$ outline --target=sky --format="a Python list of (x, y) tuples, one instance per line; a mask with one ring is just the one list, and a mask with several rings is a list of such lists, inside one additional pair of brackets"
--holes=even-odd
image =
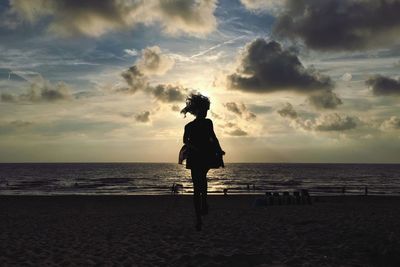
[(211, 106), (208, 116), (213, 122), (215, 131), (226, 154), (225, 161), (230, 162), (400, 163), (400, 0), (109, 0), (5, 0), (0, 2), (0, 162), (177, 162), (184, 126), (194, 118), (180, 114), (188, 94), (198, 92), (210, 97)]

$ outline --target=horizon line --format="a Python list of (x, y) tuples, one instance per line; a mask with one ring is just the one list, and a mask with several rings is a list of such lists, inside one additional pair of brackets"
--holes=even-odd
[[(128, 164), (175, 164), (185, 166), (185, 164), (179, 164), (175, 162), (161, 162), (139, 161), (82, 161), (53, 161), (55, 162), (47, 161), (22, 161), (20, 162), (0, 162), (0, 164), (107, 164), (112, 163), (119, 164), (123, 163)], [(400, 162), (225, 162), (225, 164), (379, 164), (396, 165), (400, 164)]]

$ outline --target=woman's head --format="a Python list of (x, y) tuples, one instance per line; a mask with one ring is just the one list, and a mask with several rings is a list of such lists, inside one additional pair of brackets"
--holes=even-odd
[(186, 102), (186, 107), (181, 110), (181, 114), (182, 112), (185, 116), (187, 114), (185, 113), (190, 113), (197, 117), (206, 117), (208, 109), (210, 108), (210, 101), (208, 97), (204, 96), (199, 93), (192, 93), (187, 97)]

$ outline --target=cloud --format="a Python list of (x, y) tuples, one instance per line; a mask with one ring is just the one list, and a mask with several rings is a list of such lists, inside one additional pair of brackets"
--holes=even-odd
[(334, 87), (331, 79), (327, 76), (322, 75), (313, 69), (306, 69), (295, 54), (288, 50), (284, 50), (280, 44), (274, 41), (268, 42), (263, 39), (257, 39), (247, 45), (241, 57), (239, 65), (235, 73), (228, 75), (228, 88), (255, 93), (268, 93), (277, 91), (288, 90), (304, 93), (308, 93), (319, 90), (330, 90)]
[(251, 104), (250, 106), (249, 104), (249, 108), (252, 112), (260, 114), (263, 113), (268, 113), (272, 112), (273, 108), (271, 106), (259, 105), (255, 104)]
[(28, 128), (29, 127), (33, 125), (33, 123), (29, 121), (15, 120), (13, 121), (5, 122), (1, 122), (0, 125), (0, 134), (7, 134), (14, 133), (18, 131), (22, 131), (22, 132)]
[(162, 75), (172, 68), (175, 62), (173, 59), (168, 56), (161, 53), (161, 49), (157, 46), (151, 46), (153, 47), (148, 47), (142, 50), (142, 57), (138, 60), (136, 64), (138, 69), (145, 75)]
[(244, 52), (241, 56), (238, 68), (235, 73), (227, 76), (228, 84), (228, 88), (241, 91), (255, 93), (270, 93), (280, 91), (292, 91), (308, 95), (310, 104), (319, 109), (333, 109), (342, 103), (341, 99), (333, 92), (334, 84), (329, 77), (321, 74), (313, 68), (305, 68), (296, 54), (290, 50), (284, 50), (279, 42), (272, 41), (268, 42), (259, 38), (246, 45)]
[(288, 0), (284, 11), (279, 15), (275, 24), (273, 32), (275, 36), (284, 37), (295, 39), (300, 38), (309, 48), (321, 50), (361, 50), (371, 48), (388, 46), (396, 44), (400, 39), (398, 33), (400, 26), (400, 0), (394, 0), (385, 1), (379, 0), (326, 0), (322, 1), (314, 0), (306, 0), (302, 1), (294, 0)]
[(139, 54), (137, 50), (135, 49), (124, 49), (124, 51), (127, 55), (132, 56), (137, 56)]
[(174, 0), (170, 1), (158, 0), (159, 12), (155, 12), (154, 7), (148, 11), (152, 14), (154, 18), (160, 17), (162, 21), (163, 27), (167, 33), (174, 34), (181, 32), (185, 32), (191, 34), (206, 34), (211, 32), (216, 29), (217, 23), (214, 13), (217, 4), (217, 0)]
[(135, 120), (139, 122), (146, 123), (150, 121), (150, 113), (149, 111), (145, 111), (136, 115), (135, 116)]
[(180, 112), (181, 108), (177, 105), (172, 105), (171, 108), (172, 111), (176, 112)]
[(140, 71), (136, 65), (134, 65), (127, 70), (121, 73), (121, 75), (124, 79), (128, 85), (130, 87), (127, 87), (119, 88), (118, 91), (129, 93), (133, 94), (140, 90), (146, 89), (149, 85), (149, 83), (147, 77), (142, 73)]
[(317, 108), (318, 109), (335, 109), (337, 106), (342, 104), (342, 100), (333, 92), (328, 90), (322, 90), (324, 91), (317, 92), (312, 94), (308, 99), (310, 101), (311, 105)]
[(287, 0), (240, 0), (241, 3), (248, 9), (254, 11), (258, 11), (260, 10), (265, 11), (271, 13), (276, 13), (282, 11), (285, 5), (286, 1)]
[(244, 118), (249, 121), (249, 120), (253, 120), (256, 119), (256, 115), (248, 110), (245, 104), (241, 103), (242, 104), (238, 104), (234, 102), (229, 102), (225, 104), (225, 106), (227, 109), (229, 111), (239, 116)]
[(121, 112), (118, 114), (122, 117), (126, 118), (130, 118), (135, 115), (133, 114), (135, 113), (130, 112)]
[(240, 109), (239, 107), (236, 103), (232, 102), (228, 102), (230, 103), (226, 103), (225, 106), (226, 107), (228, 111), (232, 112), (240, 116), (242, 115), (242, 106)]
[(353, 77), (351, 73), (346, 73), (342, 75), (341, 80), (347, 82), (351, 81)]
[[(225, 41), (217, 44), (213, 46), (199, 52), (189, 57), (189, 60), (204, 56), (217, 49), (222, 47), (222, 46), (234, 43), (236, 41), (245, 37), (246, 36), (242, 35)], [(211, 59), (210, 57), (207, 57), (208, 60), (206, 61), (212, 61), (212, 59), (218, 59), (221, 54), (222, 51), (221, 51), (217, 54), (211, 55)]]
[(210, 110), (210, 113), (213, 118), (218, 119), (222, 119), (222, 117), (216, 113)]
[(399, 130), (400, 128), (400, 118), (396, 116), (393, 116), (383, 122), (380, 127), (381, 130), (386, 131), (395, 130)]
[(246, 120), (250, 121), (251, 120), (255, 120), (257, 118), (256, 114), (249, 112), (246, 117)]
[(345, 115), (341, 115), (337, 113), (336, 113), (325, 115), (319, 119), (316, 123), (315, 128), (318, 131), (344, 131), (353, 129), (357, 127), (356, 119), (352, 117)]
[(43, 80), (36, 83), (32, 83), (30, 89), (27, 94), (19, 95), (24, 100), (33, 101), (31, 102), (40, 101), (44, 101), (51, 102), (59, 100), (65, 100), (71, 97), (69, 89), (65, 83), (61, 82), (53, 84), (47, 81)]
[(286, 117), (288, 118), (295, 119), (299, 116), (298, 115), (296, 111), (290, 103), (286, 103), (284, 107), (277, 111), (282, 117)]
[(231, 136), (248, 136), (250, 131), (254, 130), (254, 124), (250, 121), (256, 119), (256, 115), (252, 113), (248, 114), (248, 110), (243, 111), (238, 104), (232, 102), (224, 105), (226, 107), (234, 107), (235, 105), (239, 107), (238, 110), (233, 111), (235, 112), (229, 111), (235, 114), (240, 118), (242, 118), (245, 120), (237, 120), (237, 118), (233, 119), (228, 119), (227, 116), (221, 116), (211, 111), (210, 112), (212, 117), (218, 121), (218, 128), (223, 129), (225, 134)]
[(125, 93), (134, 94), (139, 91), (149, 94), (155, 97), (155, 99), (161, 102), (167, 103), (184, 101), (187, 94), (189, 90), (179, 85), (159, 84), (155, 86), (150, 85), (147, 77), (140, 71), (136, 65), (134, 65), (127, 70), (121, 73), (121, 75), (127, 83), (128, 87), (121, 87), (115, 91)]
[(236, 123), (231, 122), (227, 122), (223, 125), (221, 125), (221, 128), (229, 128), (238, 127)]
[(13, 102), (17, 102), (17, 97), (11, 94), (7, 93), (1, 93), (0, 98), (2, 102), (13, 103)]
[(182, 87), (183, 86), (178, 86), (170, 85), (160, 84), (154, 87), (149, 87), (148, 89), (155, 98), (160, 101), (165, 103), (178, 102), (184, 101), (186, 97), (187, 89)]
[(234, 136), (247, 136), (248, 134), (247, 132), (239, 128), (236, 129), (232, 131), (229, 131), (225, 132), (229, 135)]
[(134, 65), (127, 70), (121, 73), (121, 75), (129, 87), (122, 87), (117, 89), (118, 92), (121, 92), (133, 94), (139, 91), (152, 95), (160, 102), (168, 103), (184, 101), (185, 97), (189, 90), (179, 85), (159, 84), (154, 86), (149, 84), (149, 75), (161, 75), (166, 73), (174, 64), (174, 60), (167, 56), (161, 53), (161, 49), (157, 46), (149, 47), (142, 50), (142, 56)]
[(345, 131), (353, 129), (357, 127), (358, 118), (336, 113), (324, 114), (315, 119), (306, 119), (299, 115), (299, 114), (290, 103), (286, 103), (284, 107), (277, 111), (282, 117), (287, 118), (292, 122), (293, 127), (308, 131), (320, 131), (324, 132), (337, 131)]
[(378, 96), (393, 95), (399, 95), (400, 97), (400, 79), (396, 80), (391, 78), (380, 75), (376, 75), (376, 76), (371, 77), (366, 81), (366, 85), (370, 86), (371, 87), (374, 94), (374, 95)]
[(53, 83), (44, 79), (40, 75), (30, 83), (30, 88), (26, 92), (19, 95), (14, 95), (6, 93), (1, 93), (1, 101), (4, 102), (53, 102), (63, 100), (68, 100), (72, 98), (71, 91), (67, 84), (63, 82)]
[(42, 21), (48, 24), (48, 30), (62, 36), (70, 36), (83, 35), (97, 37), (114, 30), (120, 30), (134, 27), (138, 24), (158, 24), (165, 33), (173, 35), (184, 33), (192, 35), (203, 35), (212, 32), (216, 27), (217, 23), (214, 13), (216, 6), (216, 0), (154, 0), (150, 1), (90, 0), (81, 1), (75, 0), (10, 0), (11, 9), (18, 14), (20, 18), (31, 23)]

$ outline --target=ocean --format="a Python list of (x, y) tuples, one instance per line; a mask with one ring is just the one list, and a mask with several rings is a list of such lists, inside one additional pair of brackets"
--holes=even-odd
[[(0, 195), (41, 195), (84, 194), (95, 195), (99, 194), (140, 195), (170, 194), (173, 183), (182, 184), (181, 193), (186, 194), (192, 193), (192, 185), (189, 171), (182, 165), (167, 163), (1, 163), (0, 168)], [(230, 163), (224, 168), (210, 170), (208, 174), (209, 193), (214, 194), (222, 194), (223, 189), (228, 189), (228, 194), (254, 193), (258, 194), (268, 191), (294, 191), (307, 188), (312, 195), (364, 194), (368, 186), (368, 194), (381, 195), (400, 195), (400, 164), (304, 164)]]

